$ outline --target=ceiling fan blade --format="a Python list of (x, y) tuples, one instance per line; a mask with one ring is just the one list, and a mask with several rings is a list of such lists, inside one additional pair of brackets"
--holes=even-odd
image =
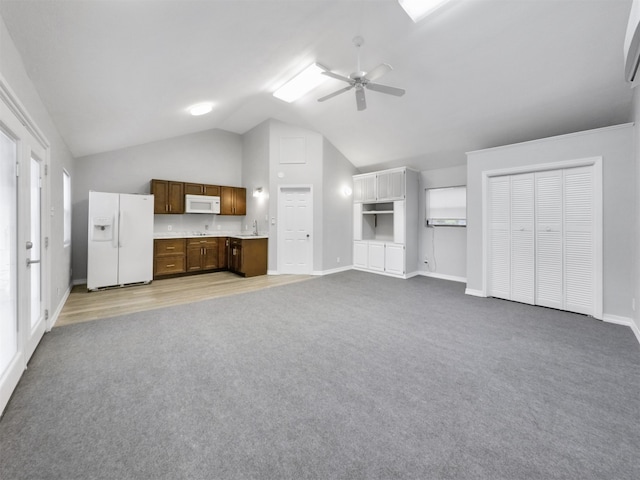
[(367, 83), (366, 88), (382, 93), (388, 94), (396, 96), (402, 96), (407, 92), (403, 89), (379, 84), (371, 83)]
[(379, 65), (370, 71), (364, 76), (367, 80), (372, 81), (376, 79), (381, 77), (392, 70), (392, 67), (388, 64), (384, 63)]
[(352, 83), (352, 81), (350, 78), (328, 71), (323, 71), (322, 74), (339, 80), (344, 81), (348, 83)]
[(321, 102), (322, 102), (334, 97), (347, 91), (353, 88), (353, 85), (351, 85), (336, 91), (330, 94), (320, 98), (316, 101)]
[(356, 89), (356, 100), (358, 112), (366, 109), (366, 104), (365, 93), (364, 89), (361, 87)]

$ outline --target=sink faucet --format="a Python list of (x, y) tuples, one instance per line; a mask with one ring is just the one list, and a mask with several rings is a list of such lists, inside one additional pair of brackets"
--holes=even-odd
[(257, 220), (254, 220), (253, 225), (253, 234), (257, 236), (258, 234), (259, 236), (258, 229), (258, 224)]

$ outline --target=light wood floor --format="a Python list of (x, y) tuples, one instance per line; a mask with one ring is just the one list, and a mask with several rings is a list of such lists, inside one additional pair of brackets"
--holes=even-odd
[(307, 280), (314, 277), (303, 275), (267, 275), (245, 278), (229, 272), (217, 272), (213, 273), (159, 280), (155, 280), (150, 284), (88, 292), (85, 285), (74, 286), (56, 323), (55, 327), (131, 313), (187, 303), (252, 291)]

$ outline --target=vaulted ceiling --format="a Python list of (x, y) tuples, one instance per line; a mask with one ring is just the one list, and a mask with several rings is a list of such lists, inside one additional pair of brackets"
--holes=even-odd
[[(269, 117), (306, 127), (322, 134), (356, 166), (366, 170), (379, 166), (405, 164), (424, 169), (463, 164), (467, 151), (626, 122), (630, 119), (632, 91), (623, 79), (623, 42), (631, 0), (455, 0), (418, 24), (412, 22), (395, 0), (126, 0), (122, 1), (0, 0), (0, 13), (47, 108), (73, 154), (77, 157), (218, 127), (241, 135)], [(358, 34), (366, 39), (361, 51), (362, 69), (366, 71), (385, 61), (395, 68), (377, 82), (407, 89), (407, 94), (398, 98), (367, 90), (368, 109), (358, 113), (352, 91), (320, 104), (315, 100), (345, 85), (332, 78), (295, 103), (287, 104), (271, 96), (275, 89), (303, 67), (315, 61), (346, 76), (356, 69), (356, 51), (351, 39)], [(198, 118), (187, 115), (185, 107), (205, 100), (216, 104), (212, 113)]]

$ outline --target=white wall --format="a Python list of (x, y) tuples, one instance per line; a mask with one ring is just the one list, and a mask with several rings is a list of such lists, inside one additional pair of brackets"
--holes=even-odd
[[(86, 279), (88, 196), (89, 190), (122, 193), (149, 193), (151, 178), (220, 185), (242, 186), (242, 136), (221, 130), (206, 131), (99, 154), (82, 157), (77, 160), (73, 190), (73, 280), (79, 282)], [(204, 230), (204, 223), (211, 223), (210, 228), (225, 231), (239, 231), (244, 217), (180, 215), (156, 215), (156, 228), (162, 228), (171, 223), (174, 231)]]
[(635, 201), (636, 177), (633, 149), (633, 126), (623, 125), (545, 139), (475, 152), (468, 153), (467, 176), (467, 288), (472, 291), (481, 291), (483, 274), (482, 265), (483, 242), (482, 227), (482, 171), (517, 167), (599, 156), (603, 158), (603, 255), (604, 271), (603, 284), (604, 294), (603, 303), (605, 317), (610, 316), (629, 319), (634, 315), (631, 307), (634, 294), (634, 273), (633, 261), (636, 248), (633, 215), (633, 206)]
[(49, 188), (51, 212), (50, 223), (51, 232), (49, 252), (51, 260), (50, 303), (47, 307), (53, 315), (62, 305), (62, 301), (70, 287), (70, 277), (71, 251), (74, 245), (65, 248), (63, 244), (63, 189), (62, 185), (63, 169), (70, 173), (72, 183), (75, 182), (74, 159), (58, 132), (35, 87), (29, 78), (20, 56), (6, 28), (4, 21), (0, 17), (0, 73), (14, 92), (27, 111), (30, 116), (50, 142)]
[[(467, 232), (465, 227), (426, 227), (425, 222), (425, 189), (466, 185), (467, 179), (467, 169), (465, 165), (452, 167), (423, 171), (420, 176), (419, 215), (419, 269), (423, 274), (461, 281), (465, 281), (467, 264)], [(426, 257), (428, 264), (424, 263)]]
[[(272, 119), (269, 123), (270, 128), (269, 137), (270, 180), (269, 192), (270, 192), (269, 218), (276, 218), (276, 225), (270, 225), (269, 236), (269, 267), (273, 270), (277, 269), (277, 258), (278, 202), (277, 195), (280, 186), (295, 185), (312, 185), (313, 197), (313, 213), (314, 217), (313, 232), (313, 271), (322, 271), (323, 206), (322, 171), (323, 153), (323, 137), (318, 133), (304, 128), (283, 123)], [(305, 144), (304, 163), (281, 163), (280, 147), (282, 138), (304, 138)]]
[[(243, 227), (248, 226), (251, 230), (254, 220), (258, 220), (258, 229), (260, 233), (269, 232), (269, 201), (275, 201), (277, 192), (270, 192), (269, 171), (269, 139), (270, 125), (269, 121), (265, 121), (243, 135), (242, 183), (247, 189), (247, 213)], [(257, 187), (262, 187), (264, 193), (258, 198), (253, 196), (253, 190)], [(275, 270), (275, 266), (268, 265), (268, 270)]]
[(640, 86), (634, 90), (633, 103), (633, 116), (635, 123), (633, 130), (634, 132), (634, 151), (635, 173), (634, 177), (635, 183), (635, 198), (634, 205), (635, 233), (634, 237), (635, 241), (634, 260), (634, 278), (633, 283), (634, 287), (635, 309), (632, 317), (634, 324), (634, 330), (640, 342)]
[(357, 170), (326, 138), (323, 143), (323, 196), (324, 200), (323, 211), (323, 236), (322, 240), (323, 248), (322, 271), (329, 271), (352, 265), (353, 215), (353, 195), (345, 196), (343, 192), (344, 187), (352, 188), (352, 176), (356, 174)]

